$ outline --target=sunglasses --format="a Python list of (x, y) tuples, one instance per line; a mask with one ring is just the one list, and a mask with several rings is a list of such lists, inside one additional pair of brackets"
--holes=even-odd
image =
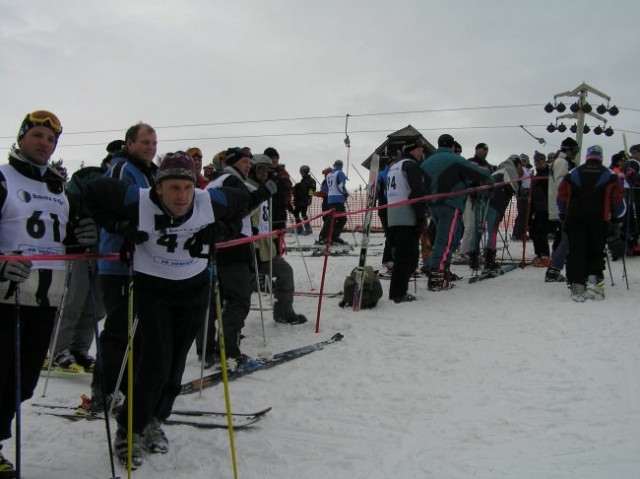
[(55, 133), (59, 135), (62, 131), (62, 126), (60, 121), (56, 115), (48, 111), (44, 110), (38, 110), (30, 113), (26, 116), (25, 120), (34, 125), (40, 125), (48, 127), (52, 129)]

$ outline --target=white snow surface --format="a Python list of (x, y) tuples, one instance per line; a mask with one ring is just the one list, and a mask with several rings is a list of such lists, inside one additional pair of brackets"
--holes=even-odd
[[(638, 319), (639, 258), (627, 258), (629, 291), (624, 280), (621, 260), (611, 264), (614, 287), (607, 271), (607, 299), (600, 302), (573, 303), (565, 284), (544, 282), (544, 269), (529, 266), (490, 280), (468, 285), (469, 268), (455, 265), (452, 270), (466, 277), (452, 291), (427, 292), (425, 278), (416, 280), (418, 301), (396, 305), (387, 299), (388, 282), (383, 281), (385, 296), (375, 309), (356, 312), (339, 308), (337, 298), (323, 300), (319, 334), (315, 332), (317, 298), (296, 297), (295, 308), (310, 319), (306, 325), (278, 325), (265, 312), (266, 348), (263, 342), (259, 311), (251, 311), (244, 330), (243, 351), (253, 357), (266, 349), (274, 353), (327, 339), (337, 332), (345, 334), (341, 342), (278, 367), (256, 373), (229, 383), (233, 412), (250, 412), (272, 405), (273, 410), (252, 428), (234, 432), (238, 477), (252, 479), (393, 478), (397, 479), (448, 478), (588, 479), (640, 477), (640, 323)], [(36, 413), (32, 401), (78, 405), (80, 393), (89, 393), (88, 378), (51, 378), (45, 399), (42, 377), (33, 400), (22, 405), (22, 476), (28, 479), (111, 478), (104, 422), (68, 421)], [(233, 478), (228, 431), (222, 429), (202, 430), (187, 426), (166, 426), (171, 451), (164, 455), (146, 455), (143, 467), (132, 474), (136, 478)], [(197, 394), (178, 397), (176, 407), (225, 410), (223, 388), (218, 386)], [(344, 278), (357, 263), (357, 256), (329, 258), (325, 292), (340, 291)], [(296, 290), (312, 289), (300, 253), (292, 252), (286, 257), (296, 269)], [(305, 257), (313, 288), (318, 291), (324, 258)], [(194, 347), (189, 357), (184, 379), (197, 378), (200, 370)], [(380, 267), (380, 246), (374, 246), (368, 263)], [(7, 440), (3, 451), (9, 459), (15, 454), (14, 440)], [(522, 245), (511, 241), (509, 251), (518, 260)], [(126, 468), (116, 463), (117, 477), (127, 477)], [(314, 238), (306, 236), (299, 239), (308, 245)], [(381, 235), (373, 235), (372, 243), (383, 241)], [(342, 236), (353, 243), (351, 234)]]

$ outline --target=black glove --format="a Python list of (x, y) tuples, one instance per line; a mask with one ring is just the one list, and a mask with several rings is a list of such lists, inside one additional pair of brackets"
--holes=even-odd
[(79, 245), (88, 246), (94, 245), (98, 243), (98, 231), (97, 226), (94, 220), (89, 217), (87, 217), (80, 220), (79, 221), (73, 231), (75, 237)]
[(267, 194), (267, 197), (270, 197), (274, 195), (277, 191), (277, 186), (276, 182), (272, 179), (269, 179), (262, 185), (259, 188), (263, 190), (263, 192)]
[(607, 243), (611, 243), (619, 239), (620, 237), (620, 232), (619, 223), (614, 222), (610, 222), (607, 227), (607, 234), (606, 241)]
[(493, 185), (495, 184), (495, 179), (494, 181), (493, 177), (488, 177), (483, 184), (488, 186), (491, 188), (484, 189), (477, 192), (478, 199), (482, 199), (487, 200), (491, 198), (492, 198), (494, 191)]
[(31, 261), (0, 261), (0, 281), (12, 281), (17, 283), (21, 283), (27, 280), (31, 273), (32, 263)]

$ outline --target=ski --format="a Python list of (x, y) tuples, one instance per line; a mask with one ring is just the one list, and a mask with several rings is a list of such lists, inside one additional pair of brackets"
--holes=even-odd
[(507, 264), (501, 266), (501, 270), (497, 274), (494, 272), (488, 272), (490, 271), (479, 273), (474, 275), (469, 278), (469, 282), (470, 284), (487, 279), (499, 277), (508, 272), (514, 271), (518, 267), (514, 264)]
[[(226, 417), (226, 411), (221, 411), (175, 408), (170, 415), (200, 417)], [(84, 403), (78, 406), (72, 406), (60, 404), (38, 403), (32, 403), (32, 407), (56, 410), (71, 411), (80, 414), (75, 414), (82, 418), (82, 414), (92, 414)], [(247, 417), (256, 417), (263, 416), (272, 410), (272, 407), (268, 407), (258, 411), (246, 413), (232, 413), (231, 416), (240, 418)]]
[[(92, 378), (93, 374), (92, 372), (80, 371), (82, 372), (72, 371), (66, 370), (60, 367), (55, 367), (51, 369), (50, 374), (51, 377), (59, 377), (82, 378)], [(41, 369), (40, 376), (46, 377), (50, 372), (45, 368)]]
[(364, 283), (364, 275), (368, 250), (369, 248), (370, 232), (373, 213), (376, 201), (376, 191), (380, 160), (380, 156), (374, 153), (369, 167), (369, 179), (367, 187), (367, 193), (368, 197), (367, 204), (367, 208), (364, 219), (361, 241), (361, 245), (356, 273), (353, 297), (353, 311), (360, 311), (362, 299), (362, 291)]
[[(233, 380), (260, 370), (268, 369), (278, 365), (320, 350), (329, 345), (338, 342), (343, 339), (342, 333), (337, 333), (329, 339), (306, 346), (275, 354), (271, 360), (250, 359), (239, 365), (238, 369), (227, 373), (228, 379)], [(222, 382), (222, 370), (214, 373), (204, 376), (202, 380), (198, 378), (183, 384), (180, 394), (190, 394), (213, 386)]]
[[(213, 416), (211, 417), (199, 416), (199, 419), (195, 418), (188, 419), (186, 418), (175, 418), (171, 417), (163, 421), (163, 424), (171, 426), (178, 425), (184, 425), (206, 429), (228, 429), (228, 423), (225, 416)], [(45, 415), (57, 417), (73, 421), (87, 420), (92, 421), (104, 420), (104, 415), (100, 413), (82, 411), (76, 412), (39, 411), (33, 411), (39, 415)], [(233, 429), (244, 429), (260, 421), (265, 414), (256, 416), (232, 416)]]
[[(308, 297), (319, 297), (320, 295), (319, 291), (296, 291), (292, 294), (295, 296)], [(323, 297), (332, 298), (336, 298), (342, 296), (343, 292), (341, 291), (337, 291), (339, 292), (333, 292), (329, 293), (325, 292), (323, 293)]]

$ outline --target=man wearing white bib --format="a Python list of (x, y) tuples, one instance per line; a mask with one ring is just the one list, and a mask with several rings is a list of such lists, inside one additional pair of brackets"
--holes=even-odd
[[(207, 254), (213, 239), (213, 224), (228, 221), (234, 222), (247, 214), (249, 195), (241, 191), (224, 188), (215, 190), (196, 190), (196, 174), (193, 160), (184, 151), (165, 155), (157, 174), (154, 188), (142, 188), (111, 179), (99, 179), (87, 185), (86, 202), (101, 227), (121, 231), (128, 227), (135, 231), (138, 243), (133, 259), (135, 311), (139, 320), (140, 347), (133, 384), (133, 453), (132, 468), (142, 465), (142, 447), (151, 452), (167, 453), (169, 446), (160, 424), (170, 415), (174, 401), (179, 392), (187, 354), (206, 314), (210, 290)], [(127, 457), (127, 408), (125, 404), (118, 416), (118, 428), (114, 445), (117, 456), (125, 464)]]

